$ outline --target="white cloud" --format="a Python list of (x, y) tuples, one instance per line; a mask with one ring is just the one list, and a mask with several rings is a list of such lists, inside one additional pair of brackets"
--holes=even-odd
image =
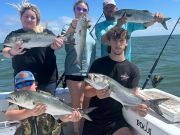
[(58, 35), (59, 34), (60, 34), (62, 29), (64, 25), (70, 23), (71, 22), (73, 18), (67, 17), (68, 16), (63, 16), (61, 17), (57, 18), (59, 19), (46, 21), (46, 23), (42, 23), (45, 24), (47, 23), (48, 27), (48, 29), (52, 30), (54, 33)]

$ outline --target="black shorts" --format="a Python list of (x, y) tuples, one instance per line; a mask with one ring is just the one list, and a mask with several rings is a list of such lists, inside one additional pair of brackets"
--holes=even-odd
[(88, 121), (86, 120), (84, 124), (83, 133), (82, 135), (111, 135), (119, 129), (124, 127), (128, 127), (128, 128), (130, 127), (128, 123), (123, 119), (121, 120), (112, 121), (108, 122), (99, 124), (95, 123), (92, 121)]
[(79, 81), (84, 81), (85, 76), (81, 76), (69, 75), (65, 75), (65, 82), (66, 80)]

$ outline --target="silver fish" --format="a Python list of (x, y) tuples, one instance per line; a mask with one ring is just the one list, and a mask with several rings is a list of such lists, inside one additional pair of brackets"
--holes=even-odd
[[(3, 44), (4, 45), (10, 47), (14, 46), (15, 42), (19, 40), (22, 41), (23, 41), (23, 47), (27, 49), (30, 49), (36, 47), (47, 47), (51, 45), (54, 41), (54, 40), (56, 37), (56, 36), (52, 34), (48, 34), (47, 32), (40, 33), (28, 32), (26, 33), (17, 33), (11, 34), (13, 35), (9, 37)], [(63, 36), (64, 38), (64, 42), (66, 42), (67, 38), (68, 35)]]
[[(15, 104), (28, 109), (33, 109), (37, 104), (42, 103), (46, 105), (47, 107), (47, 109), (45, 113), (52, 114), (50, 115), (56, 116), (70, 114), (75, 110), (65, 103), (61, 101), (56, 97), (50, 95), (43, 92), (39, 92), (27, 90), (23, 90), (25, 91), (17, 91), (12, 93), (6, 98), (7, 100), (8, 101)], [(83, 110), (81, 112), (82, 117), (86, 118), (87, 120), (91, 120), (91, 118), (87, 115), (85, 114), (91, 112), (91, 111), (96, 108), (89, 108), (91, 109)]]
[(36, 33), (32, 32), (28, 32), (26, 33), (17, 33), (11, 34), (13, 35), (9, 37), (3, 44), (3, 45), (11, 47), (14, 46), (15, 42), (18, 40), (23, 41), (23, 47), (27, 49), (33, 48), (36, 47), (46, 47), (51, 45), (56, 37), (55, 35), (50, 34), (43, 32), (45, 33)]
[[(85, 16), (83, 17), (82, 17), (78, 20), (74, 35), (75, 43), (75, 49), (77, 53), (77, 58), (76, 60), (81, 69), (83, 68), (83, 64), (82, 60), (83, 56), (84, 55), (86, 54), (82, 54), (85, 52), (86, 46), (86, 36), (87, 30), (89, 26), (89, 22)], [(84, 56), (87, 57), (89, 56)]]
[(169, 99), (167, 98), (156, 99), (148, 100), (143, 100), (143, 99), (139, 97), (134, 94), (133, 89), (130, 89), (126, 88), (119, 83), (113, 79), (105, 75), (93, 73), (89, 73), (87, 78), (85, 79), (85, 83), (86, 82), (93, 87), (98, 90), (106, 89), (110, 89), (111, 91), (110, 97), (116, 100), (122, 104), (124, 106), (136, 106), (143, 103), (147, 104), (147, 105), (160, 115), (162, 115), (162, 113), (158, 105), (159, 104)]
[[(153, 14), (147, 10), (143, 10), (129, 9), (122, 9), (117, 11), (112, 15), (117, 19), (121, 19), (119, 18), (125, 17), (127, 18), (127, 22), (142, 23), (146, 23), (155, 21), (155, 18)], [(168, 29), (166, 25), (166, 21), (172, 18), (167, 17), (169, 18), (164, 18), (164, 21), (161, 23), (165, 29)]]

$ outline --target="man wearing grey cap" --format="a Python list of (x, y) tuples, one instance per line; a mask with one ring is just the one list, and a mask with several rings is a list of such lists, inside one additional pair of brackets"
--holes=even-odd
[[(95, 34), (97, 39), (97, 43), (101, 45), (101, 57), (106, 56), (108, 55), (107, 42), (106, 36), (104, 36), (106, 33), (108, 31), (116, 25), (120, 26), (118, 27), (122, 27), (127, 30), (128, 30), (128, 37), (130, 38), (133, 31), (146, 29), (149, 26), (155, 23), (156, 22), (151, 22), (143, 24), (135, 23), (126, 23), (126, 18), (124, 17), (121, 18), (123, 19), (118, 20), (118, 25), (117, 23), (114, 17), (113, 18), (113, 13), (117, 11), (118, 9), (114, 0), (104, 0), (103, 5), (103, 12), (106, 19), (105, 21), (98, 23), (95, 27)], [(130, 61), (131, 61), (131, 40), (129, 39), (128, 43), (128, 47), (126, 51), (126, 59)], [(158, 13), (155, 14), (155, 15), (157, 22), (162, 22), (164, 18), (162, 14)]]

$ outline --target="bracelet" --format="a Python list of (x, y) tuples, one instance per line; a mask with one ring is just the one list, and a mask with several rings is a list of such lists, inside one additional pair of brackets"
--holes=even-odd
[(74, 29), (76, 29), (72, 24), (71, 22), (70, 26)]
[(9, 51), (8, 49), (8, 54), (9, 54), (11, 58), (15, 56), (11, 53), (11, 48)]

